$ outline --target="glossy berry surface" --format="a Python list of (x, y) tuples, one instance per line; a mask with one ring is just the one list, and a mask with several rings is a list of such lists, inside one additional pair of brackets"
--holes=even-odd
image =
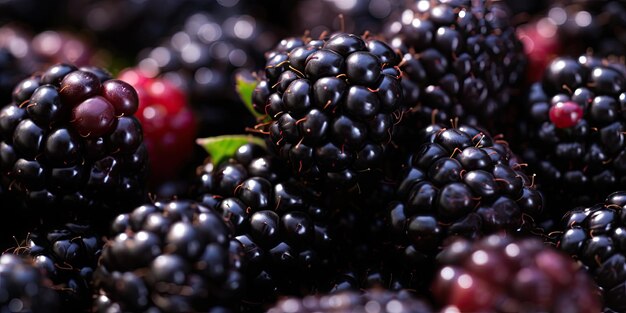
[(92, 276), (101, 253), (103, 242), (89, 225), (67, 224), (61, 227), (46, 230), (42, 229), (29, 233), (24, 241), (12, 250), (13, 254), (30, 257), (34, 267), (38, 269), (45, 278), (50, 281), (59, 300), (59, 311), (74, 312), (91, 312), (93, 290), (92, 289)]
[(253, 303), (270, 300), (280, 295), (291, 295), (302, 296), (314, 290), (330, 289), (329, 277), (333, 270), (333, 257), (331, 253), (334, 242), (337, 247), (342, 243), (334, 241), (332, 225), (341, 223), (335, 217), (333, 210), (326, 206), (316, 193), (290, 177), (284, 163), (261, 147), (251, 143), (240, 146), (233, 158), (215, 167), (210, 163), (199, 169), (200, 185), (197, 192), (203, 203), (219, 212), (234, 225), (235, 239), (242, 244), (248, 266), (245, 274), (249, 284), (245, 300)]
[(440, 267), (433, 288), (435, 296), (444, 307), (444, 312), (601, 312), (601, 302), (594, 283), (584, 270), (574, 261), (558, 250), (544, 246), (541, 240), (535, 238), (525, 239), (514, 239), (500, 234), (486, 237), (476, 241), (459, 240), (446, 247), (438, 256)]
[(504, 140), (495, 139), (485, 132), (471, 126), (461, 126), (457, 128), (446, 128), (434, 125), (423, 131), (425, 142), (411, 157), (409, 165), (402, 173), (397, 191), (397, 200), (390, 203), (387, 208), (387, 227), (393, 235), (395, 248), (407, 260), (404, 262), (420, 264), (431, 259), (441, 249), (441, 245), (452, 237), (462, 237), (475, 240), (481, 236), (499, 231), (514, 233), (533, 227), (532, 219), (540, 216), (543, 208), (543, 195), (535, 187)]
[(23, 258), (10, 254), (3, 254), (0, 258), (0, 289), (5, 296), (0, 303), (0, 309), (7, 312), (36, 312), (51, 313), (58, 312), (59, 306), (59, 300), (56, 293), (52, 290), (52, 286), (50, 282), (28, 258)]
[[(29, 212), (36, 212), (32, 219), (47, 218), (68, 221), (67, 218), (83, 217), (88, 218), (109, 216), (134, 205), (145, 197), (144, 188), (147, 169), (147, 154), (142, 142), (143, 135), (139, 122), (130, 113), (137, 104), (137, 95), (128, 84), (117, 84), (115, 88), (103, 88), (103, 83), (108, 87), (111, 79), (105, 71), (91, 68), (79, 68), (66, 64), (56, 64), (22, 81), (13, 91), (13, 102), (0, 110), (0, 166), (5, 187), (9, 190), (25, 205)], [(115, 98), (111, 96), (112, 92), (122, 96)], [(125, 106), (119, 102), (128, 102)]]
[(407, 291), (399, 292), (395, 292), (379, 289), (369, 289), (362, 293), (354, 292), (346, 292), (320, 295), (316, 296), (312, 295), (302, 299), (294, 298), (283, 299), (266, 312), (271, 313), (289, 312), (296, 313), (330, 312), (337, 313), (362, 312), (381, 313), (385, 312), (408, 313), (427, 313), (434, 312), (427, 303), (413, 296)]
[(537, 174), (537, 184), (547, 195), (550, 208), (555, 206), (554, 217), (558, 220), (566, 209), (582, 205), (590, 205), (603, 199), (608, 192), (619, 190), (619, 186), (625, 181), (626, 154), (623, 130), (626, 126), (626, 121), (621, 111), (622, 104), (626, 96), (626, 69), (621, 63), (604, 60), (584, 54), (577, 59), (565, 57), (555, 59), (546, 69), (542, 81), (532, 85), (529, 95), (524, 118), (520, 123), (521, 136), (518, 144), (521, 158), (530, 165), (529, 169)]
[(94, 275), (94, 281), (97, 292), (95, 307), (100, 312), (120, 311), (127, 312), (165, 311), (170, 312), (201, 312), (217, 307), (234, 309), (243, 286), (242, 276), (240, 272), (243, 262), (241, 245), (235, 241), (231, 241), (231, 226), (219, 213), (201, 204), (186, 200), (177, 200), (168, 202), (158, 202), (137, 207), (131, 213), (119, 215), (112, 224), (112, 237), (103, 250), (99, 265)]
[(574, 127), (583, 117), (583, 110), (581, 106), (573, 102), (570, 101), (566, 102), (559, 102), (550, 108), (549, 114), (550, 120), (557, 128), (567, 128)]
[(605, 307), (617, 312), (626, 310), (626, 298), (622, 292), (626, 286), (626, 275), (624, 271), (626, 264), (626, 253), (622, 244), (626, 238), (624, 231), (626, 224), (626, 212), (624, 208), (626, 204), (626, 192), (619, 191), (609, 195), (604, 202), (585, 208), (577, 208), (567, 212), (562, 221), (560, 230), (561, 234), (558, 238), (558, 247), (582, 263), (589, 273), (595, 280), (602, 292)]
[(269, 123), (259, 125), (260, 130), (266, 134), (273, 149), (287, 160), (295, 175), (301, 177), (310, 184), (322, 184), (328, 187), (346, 190), (353, 188), (358, 184), (359, 176), (375, 172), (381, 165), (383, 154), (390, 141), (400, 104), (401, 92), (400, 80), (401, 74), (397, 67), (401, 59), (392, 48), (382, 41), (372, 38), (365, 38), (351, 34), (339, 33), (318, 40), (294, 38), (284, 39), (268, 54), (264, 77), (258, 84), (253, 94), (253, 103), (255, 110), (271, 119)]
[(467, 0), (453, 1), (432, 1), (413, 1), (407, 8), (386, 26), (386, 34), (393, 48), (398, 49), (403, 53), (402, 71), (406, 74), (402, 82), (405, 98), (404, 106), (416, 114), (410, 121), (411, 125), (426, 125), (432, 121), (443, 123), (458, 117), (460, 122), (471, 125), (480, 125), (493, 133), (502, 132), (507, 128), (504, 116), (513, 116), (519, 108), (510, 106), (515, 105), (515, 98), (521, 90), (520, 84), (524, 79), (526, 60), (522, 44), (517, 38), (505, 5), (497, 1), (471, 1)]
[[(197, 124), (197, 119), (188, 103), (185, 94), (166, 79), (149, 77), (140, 70), (128, 69), (119, 74), (119, 79), (130, 84), (125, 90), (137, 90), (136, 98), (140, 106), (122, 103), (117, 104), (127, 114), (137, 110), (136, 116), (142, 126), (144, 137), (144, 142), (148, 150), (151, 171), (150, 178), (153, 182), (159, 182), (168, 179), (176, 178), (182, 167), (190, 160), (195, 143)], [(105, 85), (109, 88), (116, 88), (116, 84), (111, 87)], [(121, 99), (129, 98), (118, 95)]]

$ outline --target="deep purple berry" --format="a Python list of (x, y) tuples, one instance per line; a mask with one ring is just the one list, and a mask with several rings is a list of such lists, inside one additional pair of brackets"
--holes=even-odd
[(437, 258), (440, 267), (433, 286), (434, 295), (444, 307), (444, 311), (477, 312), (540, 312), (544, 311), (591, 312), (601, 312), (600, 299), (592, 280), (578, 264), (559, 251), (546, 246), (537, 238), (516, 239), (500, 234), (486, 237), (476, 241), (460, 240), (453, 242), (440, 253)]
[[(93, 68), (77, 68), (71, 65), (57, 64), (42, 71), (43, 75), (35, 75), (26, 79), (14, 89), (14, 102), (2, 108), (0, 115), (0, 143), (2, 147), (0, 162), (3, 186), (12, 192), (17, 199), (26, 206), (30, 218), (37, 220), (42, 218), (66, 222), (77, 217), (92, 218), (97, 225), (106, 227), (111, 216), (136, 205), (146, 197), (145, 186), (147, 162), (141, 126), (132, 114), (136, 108), (137, 100), (136, 93), (126, 84), (111, 80), (104, 70)], [(105, 98), (113, 99), (115, 105)], [(105, 80), (104, 87), (100, 78)]]

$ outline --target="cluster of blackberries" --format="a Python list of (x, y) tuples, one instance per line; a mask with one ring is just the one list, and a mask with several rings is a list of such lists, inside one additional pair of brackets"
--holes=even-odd
[[(27, 14), (36, 4), (34, 0), (0, 2), (0, 252), (0, 312), (364, 312), (626, 312), (626, 128), (626, 68), (622, 46), (625, 9), (622, 4), (559, 0), (545, 5), (530, 2), (509, 11), (505, 0), (416, 0), (405, 4), (390, 0), (268, 1), (263, 4), (235, 0), (185, 1), (62, 0), (46, 14)], [(84, 36), (98, 39), (98, 49), (64, 31), (53, 31), (53, 26), (80, 27)], [(583, 49), (566, 41), (575, 33), (590, 39)], [(35, 37), (12, 23), (33, 21)]]

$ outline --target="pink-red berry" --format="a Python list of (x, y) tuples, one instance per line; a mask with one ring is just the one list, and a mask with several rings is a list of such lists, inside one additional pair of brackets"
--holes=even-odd
[(583, 110), (581, 106), (576, 103), (571, 101), (565, 102), (560, 102), (550, 108), (549, 113), (549, 117), (551, 122), (558, 128), (569, 128), (574, 126), (582, 119), (583, 115)]
[[(142, 125), (144, 133), (144, 140), (147, 146), (151, 167), (151, 176), (153, 181), (158, 182), (173, 178), (177, 175), (193, 152), (194, 141), (196, 136), (196, 119), (188, 105), (186, 95), (170, 82), (165, 79), (149, 77), (147, 74), (135, 69), (127, 69), (118, 76), (120, 80), (126, 82), (136, 89), (138, 102), (137, 117)], [(118, 113), (133, 112), (133, 103), (119, 103), (115, 108)], [(107, 85), (103, 86), (106, 95)], [(108, 84), (116, 83), (115, 79)]]

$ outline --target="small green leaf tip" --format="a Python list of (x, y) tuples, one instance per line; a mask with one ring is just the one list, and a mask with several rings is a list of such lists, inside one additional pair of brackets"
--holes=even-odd
[(253, 143), (261, 146), (266, 147), (265, 141), (261, 138), (248, 135), (224, 135), (214, 137), (202, 138), (196, 139), (196, 143), (204, 148), (208, 152), (211, 157), (211, 162), (216, 165), (228, 158), (233, 156), (239, 147), (247, 143)]
[(257, 84), (257, 81), (250, 77), (253, 75), (248, 75), (241, 73), (236, 73), (236, 89), (239, 96), (244, 103), (249, 112), (258, 119), (262, 118), (264, 115), (257, 112), (254, 108), (252, 102), (252, 95)]

